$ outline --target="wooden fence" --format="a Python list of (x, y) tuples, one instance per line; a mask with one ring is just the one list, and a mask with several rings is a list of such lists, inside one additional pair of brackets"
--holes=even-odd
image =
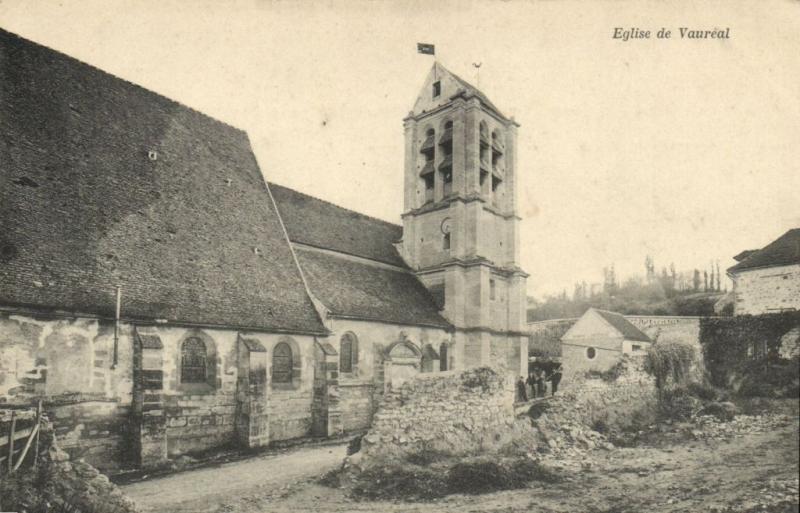
[(12, 409), (7, 432), (0, 432), (0, 475), (13, 473), (21, 468), (33, 446), (32, 457), (28, 459), (28, 465), (36, 465), (38, 459), (40, 428), (42, 420), (42, 404), (39, 400), (34, 416), (26, 415), (19, 415)]

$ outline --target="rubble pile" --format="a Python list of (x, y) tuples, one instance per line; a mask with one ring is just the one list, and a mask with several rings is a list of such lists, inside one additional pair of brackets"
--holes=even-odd
[(730, 422), (722, 422), (716, 416), (708, 415), (702, 415), (695, 418), (694, 423), (695, 427), (691, 430), (691, 435), (696, 439), (724, 440), (747, 434), (770, 432), (779, 427), (785, 427), (791, 423), (791, 419), (788, 415), (766, 414), (764, 415), (737, 415)]
[(379, 411), (375, 414), (371, 428), (361, 441), (361, 450), (348, 458), (348, 464), (363, 469), (376, 464), (381, 465), (389, 459), (402, 460), (420, 453), (441, 454), (461, 456), (476, 452), (487, 453), (495, 452), (515, 439), (513, 404), (513, 384), (501, 374), (488, 367), (467, 369), (459, 374), (445, 375), (422, 375), (387, 393)]
[(798, 492), (800, 494), (800, 480), (796, 477), (788, 479), (769, 479), (758, 490), (745, 492), (738, 498), (734, 506), (710, 506), (707, 511), (711, 513), (745, 513), (791, 511), (797, 511)]

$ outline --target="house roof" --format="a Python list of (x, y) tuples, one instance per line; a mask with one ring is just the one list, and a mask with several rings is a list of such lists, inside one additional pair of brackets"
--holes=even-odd
[(795, 228), (788, 231), (780, 237), (762, 249), (753, 251), (745, 256), (739, 263), (729, 268), (727, 272), (734, 273), (749, 269), (758, 268), (782, 266), (796, 264), (800, 264), (800, 228)]
[(623, 315), (613, 312), (596, 309), (589, 309), (594, 311), (619, 332), (623, 335), (624, 339), (636, 341), (651, 342), (651, 339), (644, 333), (626, 319)]
[(279, 185), (270, 182), (270, 189), (280, 212), (290, 238), (294, 242), (344, 253), (402, 267), (406, 266), (393, 244), (402, 239), (402, 226), (376, 219)]
[(57, 52), (0, 30), (0, 275), (0, 304), (114, 316), (116, 288), (120, 287), (123, 318), (165, 320), (180, 323), (311, 333), (326, 333), (307, 293), (245, 133), (189, 108)]
[(358, 261), (346, 256), (310, 249), (296, 248), (297, 256), (313, 294), (335, 315), (359, 319), (411, 325), (425, 325), (448, 329), (451, 325), (441, 316), (431, 295), (421, 282), (409, 272)]

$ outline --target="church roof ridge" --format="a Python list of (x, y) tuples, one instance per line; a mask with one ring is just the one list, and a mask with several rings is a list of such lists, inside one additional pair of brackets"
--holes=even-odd
[(112, 73), (87, 62), (43, 44), (24, 37), (18, 34), (0, 27), (0, 34), (4, 34), (26, 45), (30, 45), (37, 46), (47, 51), (57, 54), (62, 58), (87, 67), (94, 71), (102, 74), (124, 83), (128, 86), (138, 89), (159, 99), (180, 107), (230, 129), (246, 134), (244, 129), (237, 127), (172, 98)]
[(445, 72), (452, 76), (454, 80), (460, 84), (465, 90), (465, 92), (473, 94), (479, 98), (488, 107), (494, 111), (504, 119), (508, 119), (492, 101), (488, 97), (483, 91), (447, 68), (444, 65), (437, 61), (434, 65), (435, 68), (437, 66)]
[(331, 201), (287, 186), (270, 180), (268, 180), (269, 187), (271, 188), (275, 186), (294, 192), (293, 193), (305, 196), (310, 199), (317, 201), (344, 211), (361, 217), (371, 221), (376, 221), (394, 227), (402, 228), (402, 224), (395, 223), (345, 207)]

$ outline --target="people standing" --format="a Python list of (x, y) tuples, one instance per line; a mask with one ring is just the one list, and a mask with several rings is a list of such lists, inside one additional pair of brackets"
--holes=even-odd
[(525, 383), (522, 376), (520, 376), (516, 384), (517, 388), (517, 402), (527, 402), (527, 394), (525, 388)]
[(528, 387), (530, 387), (531, 393), (530, 397), (533, 399), (537, 397), (537, 391), (536, 387), (537, 387), (535, 376), (535, 370), (530, 372), (528, 377), (525, 382)]
[(553, 396), (557, 392), (558, 386), (562, 378), (562, 369), (559, 363), (552, 372), (549, 377), (549, 381), (551, 382), (551, 386), (552, 394)]
[(540, 368), (537, 368), (535, 377), (536, 383), (538, 390), (538, 397), (545, 397), (546, 393), (545, 376), (544, 370)]

